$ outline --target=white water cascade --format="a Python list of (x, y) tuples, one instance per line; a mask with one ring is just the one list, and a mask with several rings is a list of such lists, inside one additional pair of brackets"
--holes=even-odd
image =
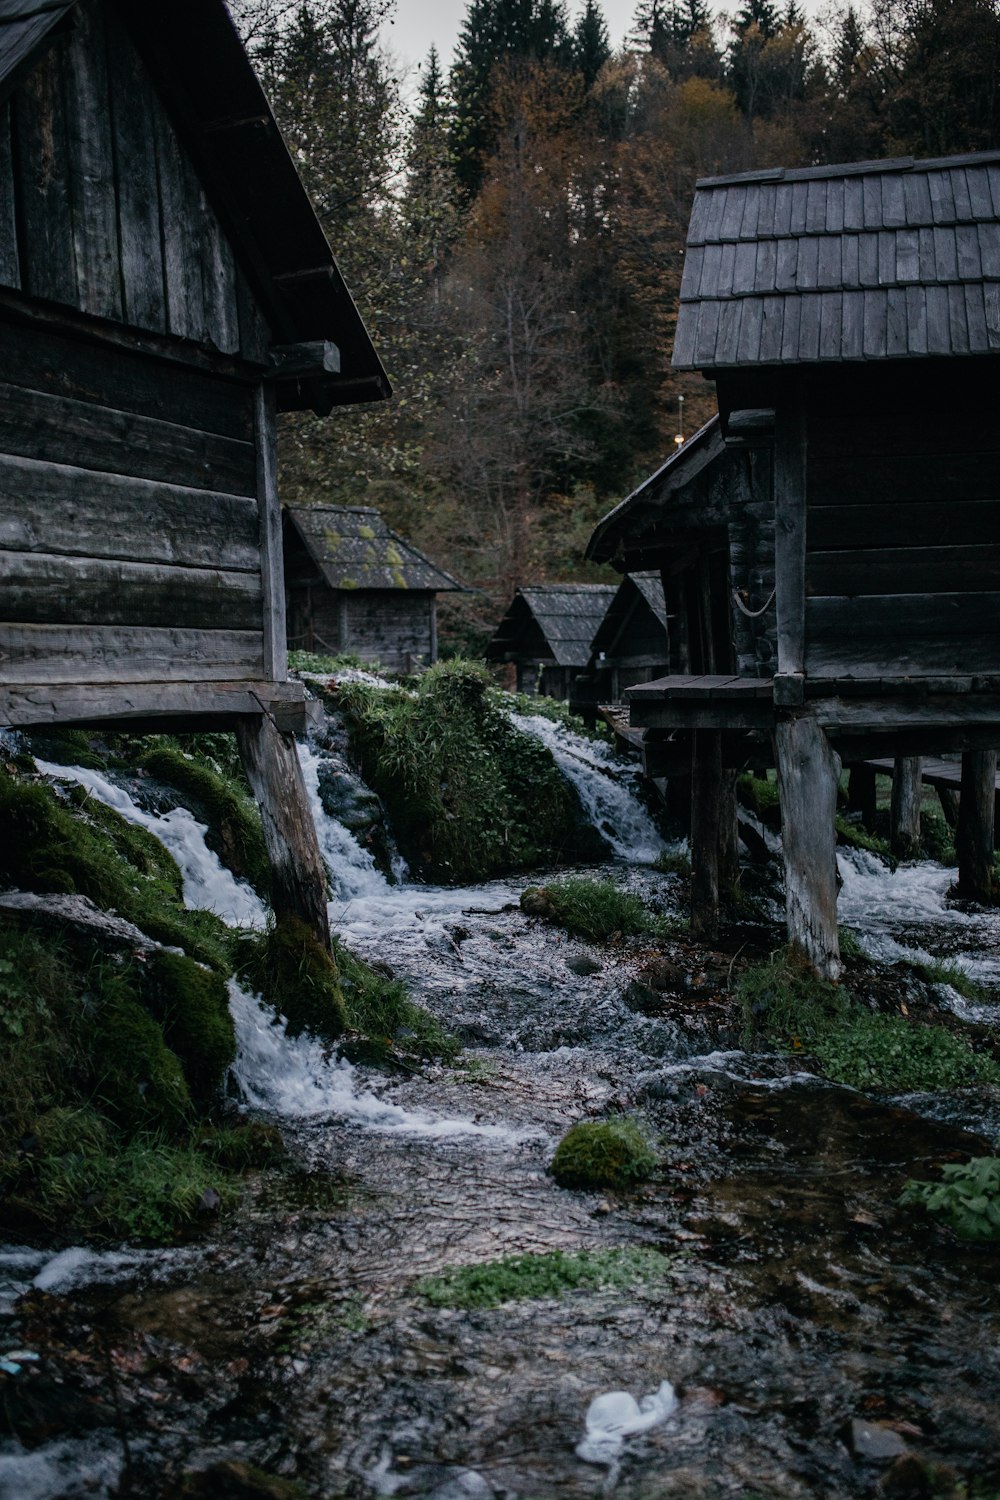
[(666, 847), (650, 815), (635, 795), (641, 775), (637, 767), (623, 766), (611, 748), (603, 742), (584, 738), (563, 725), (539, 715), (512, 714), (511, 719), (517, 728), (539, 740), (549, 750), (562, 773), (574, 786), (591, 821), (607, 840), (618, 857), (631, 863), (650, 864)]

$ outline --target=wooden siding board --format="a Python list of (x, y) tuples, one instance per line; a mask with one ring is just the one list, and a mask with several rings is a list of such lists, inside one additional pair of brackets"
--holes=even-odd
[(988, 220), (993, 218), (994, 214), (988, 176), (985, 167), (970, 167), (965, 168), (965, 175), (972, 217), (978, 220)]
[(114, 472), (228, 494), (254, 494), (255, 479), (254, 445), (164, 422), (69, 399), (45, 395), (0, 382), (0, 451), (101, 471)]
[[(911, 639), (880, 631), (872, 636), (856, 635), (842, 640), (812, 635), (805, 651), (806, 672), (811, 680), (850, 677), (861, 680), (874, 680), (889, 677), (953, 676), (996, 673), (1000, 668), (1000, 635), (988, 635), (965, 640), (955, 640), (933, 636)], [(809, 620), (807, 604), (807, 630), (815, 628)]]
[(694, 303), (682, 303), (678, 315), (675, 331), (673, 361), (676, 366), (686, 367), (694, 363), (698, 318), (698, 305)]
[(709, 214), (709, 207), (711, 195), (704, 188), (696, 191), (694, 199), (688, 233), (688, 244), (699, 244), (704, 242), (706, 224)]
[(759, 350), (759, 357), (762, 362), (773, 363), (780, 361), (781, 355), (784, 315), (784, 305), (782, 297), (772, 296), (763, 300), (763, 314)]
[(979, 224), (977, 229), (980, 259), (983, 277), (991, 279), (1000, 278), (1000, 222)]
[(1000, 543), (978, 546), (910, 546), (821, 551), (808, 550), (806, 567), (807, 593), (816, 595), (846, 597), (914, 594), (990, 592), (1000, 578)]
[(0, 622), (0, 676), (5, 684), (67, 683), (72, 685), (110, 683), (230, 681), (264, 679), (260, 631), (95, 626), (83, 632), (73, 626)]
[(742, 302), (742, 313), (736, 359), (741, 363), (756, 363), (759, 357), (763, 316), (761, 302), (757, 299), (747, 299)]
[(878, 234), (865, 232), (857, 237), (858, 252), (858, 279), (861, 287), (875, 287), (879, 285), (879, 251)]
[(77, 283), (75, 305), (84, 312), (119, 322), (123, 320), (123, 307), (119, 239), (114, 189), (115, 161), (109, 110), (109, 85), (102, 11), (90, 4), (76, 9), (76, 26), (69, 39), (65, 57), (67, 171)]
[(954, 353), (959, 354), (970, 351), (970, 343), (964, 287), (957, 285), (952, 285), (947, 288), (951, 337), (951, 346)]
[(958, 263), (957, 248), (954, 226), (936, 227), (933, 232), (935, 256), (936, 279), (940, 282), (951, 282), (958, 279)]
[(718, 334), (720, 310), (721, 304), (716, 301), (706, 301), (699, 304), (697, 333), (695, 341), (695, 363), (708, 366), (715, 358)]
[(799, 241), (793, 238), (784, 238), (777, 242), (775, 282), (776, 289), (783, 291), (793, 291), (796, 285), (796, 272), (799, 249)]
[(170, 332), (182, 338), (202, 339), (205, 327), (204, 297), (201, 267), (190, 251), (188, 218), (200, 196), (200, 188), (190, 163), (161, 105), (153, 101), (154, 137), (162, 212), (162, 248), (164, 269), (167, 328)]
[(721, 254), (718, 274), (717, 293), (720, 297), (726, 297), (732, 294), (736, 247), (734, 243), (725, 243), (721, 248)]
[(757, 254), (757, 243), (751, 239), (739, 243), (736, 247), (732, 281), (732, 291), (738, 295), (754, 291)]
[(889, 357), (904, 355), (907, 351), (907, 314), (906, 289), (893, 286), (889, 288), (886, 295), (886, 342), (885, 351)]
[(19, 289), (21, 282), (17, 235), (12, 128), (12, 115), (11, 102), (7, 100), (0, 103), (0, 285)]
[(895, 279), (899, 282), (917, 282), (920, 278), (919, 233), (915, 230), (902, 230), (895, 237), (896, 262)]
[(1000, 163), (989, 163), (986, 169), (993, 209), (993, 215), (1000, 218)]
[(827, 236), (817, 242), (818, 247), (817, 284), (819, 288), (826, 290), (839, 290), (850, 283), (845, 275), (844, 258), (843, 252), (845, 241), (839, 236)]
[(929, 226), (922, 226), (918, 232), (918, 251), (919, 279), (927, 285), (937, 280), (937, 269), (933, 228)]
[(943, 508), (939, 500), (917, 502), (873, 499), (857, 500), (848, 475), (839, 505), (810, 505), (809, 526), (809, 547), (817, 551), (883, 548), (905, 545), (914, 548), (941, 546), (976, 546), (986, 536), (997, 534), (996, 504), (993, 500), (953, 501)]
[(239, 352), (244, 359), (262, 366), (268, 366), (270, 347), (273, 341), (268, 323), (259, 306), (245, 275), (237, 263), (235, 267), (236, 283), (236, 298), (239, 335)]
[(743, 307), (743, 300), (731, 300), (720, 304), (720, 315), (716, 356), (720, 364), (732, 365), (736, 361)]
[(906, 226), (907, 220), (902, 179), (897, 174), (887, 173), (881, 177), (882, 193), (882, 214), (881, 223), (887, 228), (902, 228)]
[(702, 268), (705, 255), (705, 248), (701, 246), (687, 248), (684, 257), (684, 262), (680, 290), (680, 296), (682, 300), (698, 296), (701, 281)]
[(262, 618), (261, 583), (257, 574), (202, 568), (191, 568), (34, 552), (0, 552), (0, 617), (10, 622), (77, 625), (85, 629), (95, 624), (210, 629), (222, 618), (230, 630), (259, 630)]
[(862, 231), (865, 227), (864, 206), (863, 179), (859, 177), (849, 177), (844, 179), (844, 230)]
[(709, 298), (714, 297), (718, 294), (722, 253), (722, 247), (717, 244), (710, 244), (705, 246), (701, 264), (701, 272), (699, 286), (699, 295), (703, 298)]
[(798, 355), (799, 339), (800, 305), (801, 299), (797, 297), (784, 298), (781, 355), (782, 362), (796, 361)]
[(927, 347), (927, 353), (945, 355), (951, 352), (952, 347), (947, 288), (940, 286), (931, 286), (926, 288)]
[(863, 339), (863, 353), (866, 358), (878, 357), (884, 354), (886, 343), (887, 300), (885, 291), (880, 290), (865, 290), (864, 296)]
[(773, 291), (776, 284), (777, 242), (770, 238), (757, 242), (756, 253), (754, 291), (759, 294)]
[(204, 492), (123, 476), (6, 455), (0, 458), (0, 548), (20, 550), (254, 572), (260, 568), (257, 504), (252, 498)]
[(49, 50), (29, 73), (14, 95), (14, 130), (17, 154), (16, 169), (20, 193), (20, 216), (22, 259), (21, 271), (24, 288), (31, 295), (73, 306), (76, 298), (77, 278), (73, 247), (72, 219), (65, 167), (68, 154), (61, 65), (64, 39)]
[(991, 349), (1000, 348), (1000, 284), (991, 281), (983, 287), (984, 307), (988, 341)]
[(800, 304), (798, 351), (798, 360), (813, 363), (819, 356), (820, 332), (821, 298), (818, 293), (805, 293), (798, 299)]
[(714, 242), (719, 238), (726, 205), (728, 191), (724, 186), (713, 190), (708, 194), (708, 198), (703, 236), (706, 242)]
[(839, 240), (841, 255), (841, 284), (844, 290), (861, 286), (859, 260), (859, 237), (855, 235), (847, 235)]
[(864, 227), (868, 229), (877, 230), (883, 225), (882, 198), (882, 184), (880, 176), (870, 175), (865, 175), (862, 180)]
[(740, 234), (746, 204), (747, 188), (743, 186), (732, 186), (727, 190), (724, 208), (718, 233), (720, 238), (729, 241), (737, 239)]
[(877, 235), (878, 253), (878, 284), (885, 287), (892, 286), (896, 280), (896, 235), (889, 231), (882, 231)]
[(824, 233), (827, 229), (828, 209), (828, 190), (830, 185), (823, 178), (808, 182), (807, 189), (806, 218), (805, 227), (808, 234)]
[(782, 183), (775, 187), (775, 201), (773, 231), (776, 238), (782, 238), (788, 236), (791, 232), (792, 200), (792, 188), (790, 184)]
[(158, 332), (166, 331), (163, 254), (161, 239), (162, 216), (156, 164), (152, 88), (147, 74), (131, 44), (122, 22), (108, 12), (108, 66), (115, 154), (122, 283), (127, 323)]
[(986, 352), (989, 347), (989, 337), (987, 325), (983, 289), (980, 285), (966, 284), (964, 288), (966, 313), (970, 352)]
[(236, 286), (236, 269), (231, 246), (214, 214), (205, 201), (202, 228), (203, 288), (205, 306), (206, 334), (211, 343), (223, 353), (238, 353), (240, 343), (239, 320)]
[(757, 195), (758, 200), (757, 231), (758, 237), (769, 237), (773, 235), (774, 229), (775, 199), (775, 186), (771, 183), (760, 184)]
[(973, 216), (968, 184), (964, 168), (957, 167), (950, 169), (949, 174), (954, 201), (956, 218), (962, 221), (967, 221)]
[(791, 185), (791, 198), (789, 228), (790, 233), (794, 235), (804, 235), (806, 230), (806, 223), (809, 182), (795, 181)]

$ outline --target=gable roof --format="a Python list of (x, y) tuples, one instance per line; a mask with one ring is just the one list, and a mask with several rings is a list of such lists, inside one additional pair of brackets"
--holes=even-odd
[(669, 498), (691, 482), (726, 451), (721, 430), (720, 417), (716, 414), (668, 458), (666, 462), (598, 523), (588, 543), (585, 557), (594, 562), (612, 562), (626, 542), (637, 538), (661, 518), (663, 507)]
[(567, 583), (529, 586), (518, 590), (487, 649), (487, 660), (502, 660), (508, 655), (524, 655), (530, 657), (551, 657), (558, 666), (583, 667), (588, 663), (592, 640), (617, 590), (617, 585)]
[(690, 222), (673, 359), (675, 367), (706, 370), (829, 361), (872, 360), (1000, 352), (1000, 151), (929, 160), (899, 159), (795, 170), (778, 169), (699, 181)]
[(668, 616), (664, 596), (661, 573), (649, 571), (626, 574), (622, 580), (608, 609), (591, 643), (592, 653), (611, 652), (616, 644), (624, 626), (632, 620), (645, 616), (648, 626), (657, 634), (657, 627), (662, 630), (664, 652), (667, 645)]
[(328, 586), (333, 589), (404, 590), (430, 592), (463, 591), (463, 586), (388, 527), (377, 509), (366, 507), (332, 506), (287, 506), (285, 512)]
[[(340, 370), (304, 382), (281, 402), (285, 407), (309, 405), (321, 413), (335, 405), (388, 398), (391, 387), (336, 262), (224, 0), (143, 0), (116, 7), (159, 93), (271, 327), (274, 343), (333, 342), (340, 351)], [(0, 0), (0, 99), (10, 93), (42, 48), (70, 23), (80, 0)]]

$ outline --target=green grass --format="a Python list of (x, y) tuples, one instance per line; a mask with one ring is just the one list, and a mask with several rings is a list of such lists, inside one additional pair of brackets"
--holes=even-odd
[(511, 1301), (558, 1298), (579, 1289), (627, 1289), (664, 1284), (675, 1267), (675, 1260), (654, 1249), (641, 1247), (609, 1250), (516, 1255), (481, 1264), (460, 1267), (418, 1280), (414, 1291), (433, 1306), (471, 1310), (496, 1307)]
[(956, 964), (946, 961), (931, 961), (914, 965), (928, 983), (936, 985), (947, 985), (965, 998), (972, 1001), (982, 1001), (987, 994), (981, 986)]
[(552, 1175), (562, 1187), (587, 1189), (602, 1188), (625, 1190), (650, 1177), (657, 1164), (656, 1155), (640, 1125), (629, 1117), (608, 1120), (581, 1122), (571, 1127), (556, 1148), (550, 1168)]
[(521, 907), (530, 915), (540, 916), (570, 932), (598, 942), (604, 942), (615, 936), (624, 937), (643, 935), (660, 936), (672, 934), (677, 929), (677, 920), (655, 915), (638, 895), (625, 891), (613, 880), (571, 876), (541, 887), (529, 887), (521, 895)]

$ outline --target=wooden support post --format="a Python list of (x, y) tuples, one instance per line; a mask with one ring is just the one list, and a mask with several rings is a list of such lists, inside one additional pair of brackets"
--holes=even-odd
[(721, 773), (720, 786), (718, 833), (719, 849), (719, 881), (722, 891), (730, 895), (736, 888), (739, 880), (739, 858), (737, 818), (737, 798), (736, 793), (737, 771), (724, 768)]
[(919, 851), (921, 831), (920, 818), (922, 791), (922, 759), (918, 757), (897, 757), (894, 762), (890, 815), (890, 845), (892, 852), (898, 859), (914, 859)]
[(948, 825), (953, 830), (957, 828), (959, 816), (960, 800), (959, 792), (955, 788), (939, 784), (937, 788), (939, 799), (943, 814)]
[(781, 811), (788, 933), (790, 944), (804, 956), (819, 977), (834, 981), (841, 972), (837, 926), (837, 887), (835, 817), (840, 762), (821, 727), (810, 717), (778, 721), (774, 738)]
[(860, 813), (863, 826), (870, 832), (874, 831), (877, 808), (877, 774), (873, 767), (863, 764), (857, 764), (850, 769), (848, 788), (848, 807), (850, 811)]
[(790, 405), (780, 411), (776, 424), (773, 475), (775, 518), (775, 597), (778, 654), (777, 675), (784, 680), (784, 702), (802, 702), (805, 661), (806, 464), (806, 427), (801, 405)]
[(691, 930), (696, 938), (711, 942), (717, 938), (719, 913), (719, 819), (722, 782), (721, 732), (717, 731), (696, 731), (692, 737), (691, 833)]
[(996, 902), (998, 894), (993, 876), (994, 818), (997, 751), (967, 751), (963, 754), (960, 805), (956, 839), (959, 873), (957, 894), (963, 899), (989, 904)]
[(325, 872), (293, 735), (278, 730), (268, 716), (240, 717), (236, 729), (237, 741), (247, 776), (261, 811), (265, 841), (272, 869), (272, 903), (276, 918), (291, 914), (303, 920), (328, 950), (330, 945)]

